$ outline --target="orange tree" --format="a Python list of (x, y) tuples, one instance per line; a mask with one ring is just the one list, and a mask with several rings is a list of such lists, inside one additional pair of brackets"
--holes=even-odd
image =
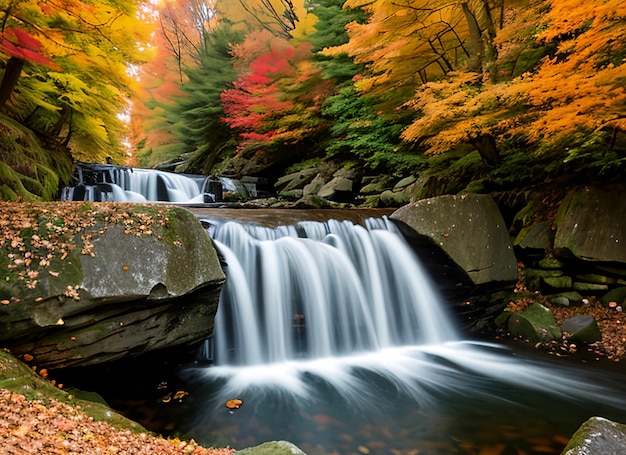
[(368, 22), (348, 24), (350, 39), (345, 45), (325, 50), (328, 55), (346, 52), (371, 71), (355, 84), (362, 94), (386, 95), (386, 104), (381, 104), (387, 111), (407, 107), (415, 112), (413, 121), (402, 132), (401, 138), (432, 155), (451, 151), (468, 143), (479, 152), (485, 164), (496, 167), (500, 162), (502, 144), (515, 142), (553, 160), (556, 164), (579, 159), (596, 162), (603, 167), (609, 163), (621, 165), (623, 158), (614, 150), (624, 129), (625, 99), (625, 6), (617, 0), (595, 1), (582, 4), (568, 0), (538, 0), (492, 3), (485, 0), (455, 1), (373, 1), (349, 0), (345, 5), (364, 8), (370, 15)]

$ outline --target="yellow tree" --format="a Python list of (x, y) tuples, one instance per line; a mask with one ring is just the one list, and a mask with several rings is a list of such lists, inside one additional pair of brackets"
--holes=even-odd
[[(571, 0), (532, 1), (529, 8), (510, 12), (516, 18), (510, 25), (515, 33), (505, 27), (502, 34), (506, 39), (495, 40), (507, 53), (508, 63), (519, 58), (521, 41), (531, 38), (535, 45), (553, 51), (541, 59), (532, 69), (502, 83), (485, 82), (477, 75), (464, 72), (452, 73), (440, 81), (427, 83), (420, 87), (408, 105), (418, 111), (418, 117), (403, 133), (404, 140), (420, 142), (428, 147), (427, 153), (443, 153), (462, 143), (473, 143), (488, 163), (498, 158), (495, 141), (497, 137), (519, 135), (540, 150), (569, 149), (571, 154), (594, 134), (608, 130), (610, 138), (606, 145), (611, 148), (618, 134), (626, 129), (626, 65), (623, 57), (626, 53), (626, 7), (620, 0), (592, 1), (583, 5)], [(572, 158), (564, 153), (563, 160)], [(540, 16), (543, 22), (536, 22)]]
[(411, 97), (416, 87), (421, 84), (444, 77), (451, 72), (463, 69), (470, 71), (490, 71), (496, 56), (493, 40), (496, 32), (491, 7), (486, 0), (400, 0), (348, 0), (343, 7), (364, 9), (370, 15), (366, 24), (354, 22), (346, 26), (351, 40), (345, 45), (324, 50), (327, 55), (346, 53), (354, 57), (356, 62), (365, 64), (371, 72), (357, 82), (357, 88), (373, 95), (392, 93), (396, 103)]
[(312, 32), (316, 20), (315, 16), (308, 13), (303, 0), (222, 0), (217, 2), (216, 7), (218, 17), (226, 19), (236, 27), (247, 31), (256, 30), (266, 30), (277, 36), (287, 39), (295, 38), (301, 39)]
[[(140, 14), (138, 1), (121, 2), (66, 0), (59, 2), (55, 0), (12, 0), (5, 3), (0, 11), (0, 33), (18, 27), (26, 32), (41, 44), (40, 53), (54, 60), (57, 70), (32, 65), (25, 69), (17, 83), (19, 90), (13, 90), (7, 102), (8, 113), (31, 128), (51, 138), (57, 138), (71, 149), (73, 156), (78, 159), (100, 161), (107, 157), (118, 162), (123, 160), (122, 139), (125, 133), (125, 124), (118, 116), (123, 110), (132, 91), (133, 80), (128, 73), (128, 65), (146, 61), (147, 54), (142, 47), (147, 41), (152, 26)], [(9, 62), (10, 54), (0, 55), (0, 61)]]

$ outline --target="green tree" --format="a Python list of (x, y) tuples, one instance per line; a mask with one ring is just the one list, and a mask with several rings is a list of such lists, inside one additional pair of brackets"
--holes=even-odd
[(165, 112), (165, 118), (172, 126), (172, 133), (177, 141), (171, 145), (177, 148), (178, 153), (192, 153), (186, 172), (210, 173), (214, 166), (223, 154), (231, 153), (234, 148), (231, 142), (232, 133), (229, 127), (221, 119), (224, 113), (220, 96), (223, 91), (232, 87), (232, 82), (236, 78), (231, 51), (232, 46), (243, 40), (243, 33), (232, 29), (226, 21), (222, 21), (214, 30), (205, 33), (205, 45), (198, 49), (197, 59), (199, 63), (198, 67), (187, 66), (184, 71), (189, 81), (181, 86), (184, 96), (176, 97), (174, 105)]

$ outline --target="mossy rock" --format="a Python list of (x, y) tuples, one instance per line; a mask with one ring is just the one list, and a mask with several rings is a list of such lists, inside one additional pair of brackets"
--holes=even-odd
[(557, 277), (542, 277), (541, 280), (544, 284), (550, 288), (555, 289), (568, 289), (572, 288), (573, 282), (572, 278), (568, 276), (559, 276)]
[(303, 190), (301, 189), (293, 189), (291, 190), (285, 190), (280, 192), (279, 195), (280, 197), (290, 201), (295, 201), (299, 199), (303, 196)]
[(561, 331), (568, 334), (571, 339), (585, 343), (593, 343), (602, 340), (602, 334), (593, 316), (585, 315), (576, 315), (565, 320), (560, 327)]
[(534, 291), (542, 289), (543, 279), (547, 277), (560, 277), (564, 275), (564, 272), (561, 270), (546, 270), (531, 268), (524, 268), (523, 271), (524, 280), (526, 285), (529, 290)]
[[(67, 392), (57, 387), (37, 374), (33, 369), (15, 358), (12, 354), (5, 350), (0, 350), (0, 387), (23, 396), (30, 400), (40, 400), (44, 401), (52, 399), (75, 406), (79, 405), (84, 413), (96, 420), (106, 422), (118, 428), (129, 429), (136, 432), (143, 432), (147, 431), (140, 425), (118, 414), (111, 409), (93, 394), (87, 394)], [(79, 398), (78, 395), (91, 397), (87, 400)]]
[(363, 195), (372, 195), (381, 193), (387, 189), (385, 182), (381, 181), (373, 182), (365, 185), (360, 189), (359, 193)]
[(607, 285), (611, 284), (615, 284), (617, 280), (614, 278), (598, 274), (590, 273), (588, 274), (576, 275), (576, 279), (586, 282), (598, 284), (603, 284)]
[(513, 312), (509, 311), (510, 310), (506, 310), (501, 313), (494, 319), (494, 323), (496, 327), (503, 328), (507, 326), (510, 317)]
[(566, 292), (556, 294), (551, 296), (552, 303), (563, 306), (573, 306), (582, 304), (583, 297), (579, 293), (574, 291)]
[(615, 302), (619, 305), (624, 306), (626, 305), (626, 286), (620, 287), (612, 289), (601, 297), (600, 300), (601, 303), (606, 306), (611, 302)]
[(393, 189), (394, 191), (402, 189), (412, 184), (417, 180), (415, 176), (411, 175), (402, 179), (398, 182), (395, 185)]
[(292, 443), (285, 441), (270, 441), (257, 446), (251, 447), (234, 453), (237, 455), (306, 455), (305, 453)]
[(364, 202), (360, 205), (360, 207), (367, 208), (376, 208), (380, 207), (381, 203), (380, 196), (378, 195), (370, 195), (366, 197)]
[(558, 259), (554, 258), (545, 258), (541, 260), (540, 260), (538, 264), (542, 269), (560, 269), (564, 267), (564, 262)]
[(552, 238), (553, 236), (551, 228), (547, 222), (541, 222), (528, 227), (522, 228), (512, 243), (516, 246), (523, 249), (548, 250), (552, 247)]
[(575, 432), (570, 441), (564, 449), (561, 455), (597, 455), (620, 454), (626, 453), (626, 425), (619, 423), (600, 417), (591, 417)]
[(0, 341), (17, 355), (28, 353), (36, 357), (38, 365), (48, 368), (102, 362), (133, 353), (200, 341), (211, 333), (221, 287), (225, 278), (219, 259), (209, 236), (195, 215), (182, 208), (144, 205), (65, 202), (50, 204), (2, 203), (0, 210), (4, 220), (15, 220), (0, 251)]
[(521, 312), (512, 312), (508, 320), (508, 329), (512, 336), (517, 337), (534, 342), (542, 342), (559, 339), (561, 338), (561, 331), (553, 315), (549, 309), (538, 303), (534, 303), (525, 310)]
[(601, 292), (608, 291), (609, 289), (608, 285), (602, 284), (589, 283), (581, 282), (573, 282), (572, 288), (578, 291), (589, 292)]

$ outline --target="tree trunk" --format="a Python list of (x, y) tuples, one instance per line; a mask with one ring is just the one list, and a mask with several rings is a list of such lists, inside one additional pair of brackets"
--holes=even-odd
[(7, 62), (5, 72), (0, 85), (0, 108), (4, 106), (9, 99), (19, 79), (25, 61), (12, 56)]
[(483, 49), (484, 55), (483, 71), (488, 73), (491, 82), (495, 83), (497, 79), (497, 50), (493, 43), (496, 35), (496, 30), (489, 5), (487, 0), (482, 0), (480, 4), (481, 6), (481, 12), (480, 16), (484, 18), (485, 24), (485, 28), (482, 34)]
[(466, 67), (467, 71), (478, 72), (482, 72), (483, 49), (483, 45), (481, 33), (481, 30), (476, 18), (465, 1), (461, 6), (468, 25), (469, 33), (469, 44), (468, 48), (469, 52), (469, 58)]
[(484, 163), (488, 167), (492, 167), (496, 165), (500, 162), (500, 157), (499, 152), (496, 146), (494, 138), (489, 134), (483, 134), (485, 135), (480, 135), (470, 141), (470, 144), (474, 146), (478, 151), (482, 158)]

